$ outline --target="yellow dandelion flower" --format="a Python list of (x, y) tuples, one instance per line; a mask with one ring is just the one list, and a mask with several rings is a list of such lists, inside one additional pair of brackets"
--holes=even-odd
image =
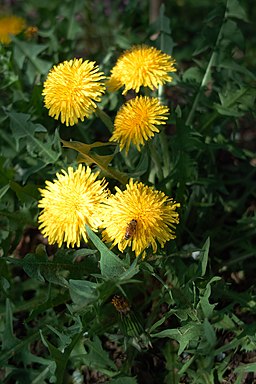
[(22, 32), (26, 25), (26, 23), (24, 19), (20, 17), (14, 16), (5, 16), (0, 18), (0, 42), (3, 44), (9, 44), (11, 41), (10, 35), (16, 35)]
[(137, 94), (141, 86), (148, 87), (153, 90), (159, 86), (171, 81), (172, 81), (172, 77), (167, 73), (176, 71), (176, 68), (174, 67), (175, 61), (172, 57), (155, 48), (144, 45), (139, 45), (133, 47), (122, 54), (111, 71), (111, 76), (107, 83), (107, 85), (110, 91), (115, 91), (123, 86), (125, 87), (123, 93), (124, 95), (132, 88)]
[(180, 205), (167, 196), (162, 192), (156, 190), (152, 187), (149, 187), (140, 182), (135, 182), (131, 179), (127, 185), (126, 190), (122, 191), (116, 187), (116, 194), (109, 197), (102, 206), (101, 212), (103, 223), (100, 227), (104, 228), (102, 233), (104, 242), (112, 242), (113, 246), (117, 245), (119, 250), (123, 252), (127, 246), (131, 246), (137, 258), (151, 244), (154, 254), (157, 250), (157, 241), (163, 247), (165, 242), (175, 238), (175, 226), (179, 221), (179, 214), (175, 211)]
[(137, 96), (137, 97), (128, 101), (121, 107), (116, 116), (114, 124), (114, 131), (110, 141), (118, 142), (121, 150), (125, 147), (127, 153), (132, 142), (140, 151), (140, 146), (145, 144), (145, 141), (154, 136), (155, 132), (160, 132), (156, 125), (166, 124), (165, 120), (169, 118), (167, 116), (169, 109), (167, 106), (161, 105), (158, 99), (149, 97)]
[(50, 244), (57, 243), (60, 248), (62, 243), (66, 242), (68, 247), (80, 246), (80, 239), (83, 238), (87, 243), (87, 235), (85, 227), (86, 224), (96, 231), (101, 221), (98, 214), (99, 206), (106, 196), (105, 189), (106, 185), (105, 181), (97, 180), (98, 173), (93, 173), (89, 167), (86, 168), (79, 163), (78, 169), (74, 171), (73, 167), (69, 167), (67, 172), (64, 170), (56, 174), (57, 178), (53, 182), (47, 181), (45, 189), (39, 189), (42, 197), (38, 205), (42, 210), (40, 213), (38, 220), (40, 224), (39, 228), (44, 236), (47, 237)]
[(96, 109), (96, 102), (101, 101), (101, 97), (105, 90), (105, 85), (101, 80), (105, 79), (103, 72), (99, 72), (99, 68), (94, 62), (75, 58), (75, 59), (61, 63), (51, 69), (44, 84), (42, 95), (43, 95), (46, 108), (49, 109), (49, 115), (56, 119), (61, 118), (61, 122), (71, 126), (77, 123), (79, 118), (83, 122), (85, 117), (89, 117), (92, 112)]

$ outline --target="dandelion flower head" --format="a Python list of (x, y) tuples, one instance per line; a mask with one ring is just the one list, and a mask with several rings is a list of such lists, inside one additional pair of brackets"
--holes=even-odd
[(11, 41), (10, 35), (17, 35), (22, 32), (26, 25), (26, 23), (24, 19), (23, 18), (12, 15), (10, 16), (6, 16), (0, 17), (0, 42), (3, 44), (9, 44)]
[(125, 94), (131, 89), (138, 93), (141, 86), (148, 87), (153, 90), (159, 86), (172, 81), (172, 77), (167, 73), (177, 71), (174, 66), (175, 62), (170, 55), (163, 53), (162, 51), (155, 48), (144, 45), (133, 46), (130, 50), (126, 51), (121, 55), (112, 69), (110, 78), (107, 83), (108, 89), (111, 91), (115, 91), (124, 86), (123, 94)]
[(116, 194), (109, 197), (102, 206), (101, 212), (103, 222), (102, 226), (104, 229), (102, 233), (104, 242), (112, 242), (112, 246), (117, 245), (118, 249), (123, 252), (127, 246), (131, 246), (137, 258), (151, 244), (154, 254), (157, 250), (157, 242), (163, 247), (166, 242), (175, 238), (175, 227), (179, 222), (179, 216), (175, 209), (180, 205), (167, 196), (162, 192), (156, 190), (152, 187), (147, 186), (140, 182), (135, 182), (131, 179), (127, 185), (126, 190), (122, 191), (116, 187)]
[(140, 146), (144, 145), (146, 141), (154, 136), (155, 132), (159, 132), (157, 125), (165, 124), (168, 117), (168, 107), (161, 105), (158, 99), (149, 97), (137, 96), (137, 97), (128, 101), (121, 107), (116, 116), (114, 124), (114, 131), (110, 141), (118, 142), (121, 150), (125, 148), (127, 153), (132, 142), (140, 151)]
[(85, 117), (88, 118), (97, 107), (96, 102), (101, 102), (101, 97), (105, 90), (105, 86), (102, 80), (105, 79), (103, 72), (99, 72), (99, 68), (94, 62), (75, 58), (75, 59), (61, 63), (51, 69), (44, 84), (42, 95), (43, 95), (46, 108), (49, 109), (49, 115), (57, 119), (60, 117), (62, 123), (71, 126), (77, 123), (79, 119), (83, 122)]
[(79, 248), (81, 237), (87, 243), (87, 236), (85, 226), (86, 224), (96, 231), (101, 221), (98, 215), (98, 211), (100, 204), (107, 194), (105, 189), (106, 185), (105, 181), (96, 180), (98, 173), (93, 173), (89, 167), (85, 168), (80, 163), (76, 171), (70, 166), (67, 172), (64, 170), (56, 174), (57, 178), (53, 182), (47, 181), (45, 189), (39, 189), (42, 197), (38, 205), (42, 210), (40, 213), (38, 220), (40, 224), (39, 228), (44, 236), (48, 238), (49, 244), (57, 243), (60, 248), (63, 242), (67, 243), (67, 247), (77, 245)]

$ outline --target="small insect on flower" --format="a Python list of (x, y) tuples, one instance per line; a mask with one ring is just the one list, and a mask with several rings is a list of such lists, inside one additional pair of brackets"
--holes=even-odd
[(136, 231), (137, 224), (137, 220), (133, 219), (132, 219), (128, 225), (125, 232), (124, 239), (127, 240), (128, 240), (134, 236)]

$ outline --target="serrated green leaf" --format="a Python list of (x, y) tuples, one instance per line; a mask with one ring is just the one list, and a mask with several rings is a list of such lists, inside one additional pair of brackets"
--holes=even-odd
[(200, 305), (204, 314), (204, 315), (206, 318), (210, 318), (216, 305), (217, 304), (210, 304), (209, 300), (211, 293), (211, 284), (217, 281), (221, 280), (221, 278), (217, 276), (214, 276), (207, 284), (201, 295), (200, 300), (198, 305)]
[(210, 347), (210, 348), (214, 348), (215, 344), (216, 346), (217, 340), (216, 335), (212, 325), (208, 320), (207, 318), (204, 319), (203, 328), (205, 336), (206, 339)]
[(84, 356), (84, 358), (88, 365), (93, 367), (98, 370), (102, 371), (102, 369), (109, 369), (109, 368), (115, 371), (117, 370), (116, 366), (113, 361), (109, 358), (108, 354), (102, 347), (100, 339), (96, 336), (94, 336), (93, 340), (88, 340), (84, 343), (89, 349), (89, 353)]
[(109, 167), (109, 164), (113, 158), (115, 154), (104, 156), (92, 153), (92, 149), (103, 146), (107, 146), (114, 145), (111, 143), (102, 143), (98, 142), (91, 144), (85, 144), (80, 142), (72, 141), (69, 142), (64, 140), (60, 140), (62, 141), (64, 147), (70, 148), (75, 150), (80, 153), (79, 161), (84, 162), (89, 165), (93, 164), (97, 164), (98, 166), (106, 175), (119, 181), (123, 184), (127, 183), (128, 179), (127, 175), (123, 173), (118, 171), (112, 167)]
[(12, 39), (14, 44), (14, 51), (13, 55), (16, 63), (20, 70), (22, 70), (25, 64), (28, 63), (28, 67), (26, 72), (29, 78), (30, 83), (33, 83), (36, 75), (38, 74), (42, 75), (47, 74), (51, 67), (52, 67), (52, 63), (48, 61), (42, 59), (37, 56), (44, 51), (49, 47), (47, 45), (43, 45), (21, 41), (12, 35)]
[(97, 271), (94, 260), (93, 262), (87, 259), (77, 262), (73, 262), (73, 258), (67, 252), (63, 252), (59, 251), (52, 260), (49, 259), (42, 245), (37, 247), (35, 254), (29, 253), (21, 260), (10, 258), (6, 258), (12, 263), (17, 264), (23, 267), (24, 271), (31, 277), (43, 282), (46, 280), (52, 283), (67, 287), (68, 285), (66, 278), (78, 278), (87, 274), (92, 273)]
[(249, 22), (248, 18), (244, 9), (241, 5), (241, 4), (242, 3), (237, 0), (228, 0), (227, 5), (226, 15), (227, 17), (236, 18), (242, 20), (246, 22)]
[(162, 318), (152, 325), (149, 331), (149, 333), (151, 333), (160, 326), (166, 321), (166, 317), (164, 315)]
[(56, 384), (62, 384), (63, 382), (63, 378), (66, 370), (66, 366), (71, 353), (73, 349), (78, 342), (81, 337), (81, 333), (79, 333), (75, 335), (70, 339), (71, 341), (69, 345), (62, 351), (58, 351), (60, 350), (54, 346), (44, 335), (42, 331), (40, 331), (41, 338), (44, 345), (48, 348), (51, 355), (56, 364), (56, 368), (55, 372), (56, 378)]
[(222, 32), (222, 47), (228, 46), (232, 41), (235, 44), (239, 47), (243, 48), (244, 42), (244, 38), (242, 33), (240, 29), (238, 28), (237, 23), (232, 20), (228, 19), (223, 25)]
[(190, 342), (193, 341), (198, 341), (198, 340), (202, 334), (202, 328), (200, 324), (195, 324), (192, 323), (176, 329), (167, 329), (160, 332), (154, 334), (150, 334), (151, 337), (163, 338), (168, 337), (175, 340), (179, 342), (179, 346), (178, 355), (179, 355), (188, 347)]
[[(222, 60), (218, 65), (219, 69), (220, 68), (228, 69), (239, 73), (245, 74), (244, 75), (255, 81), (256, 80), (256, 76), (244, 66), (238, 63), (233, 60)], [(252, 91), (248, 89), (248, 93), (250, 91)], [(234, 96), (233, 94), (232, 96)]]
[(11, 305), (11, 303), (9, 299), (7, 299), (6, 302), (5, 321), (4, 333), (4, 337), (2, 339), (2, 350), (5, 350), (13, 348), (18, 342), (18, 339), (14, 336), (13, 327), (13, 315)]
[(30, 121), (31, 116), (27, 114), (21, 113), (10, 112), (8, 115), (10, 119), (10, 126), (14, 137), (16, 142), (17, 152), (19, 149), (19, 143), (21, 138), (26, 138), (26, 144), (28, 149), (30, 145), (36, 151), (43, 157), (47, 164), (56, 162), (60, 155), (60, 153), (52, 150), (48, 142), (45, 143), (36, 138), (35, 134), (38, 129), (42, 130), (40, 124), (35, 124)]
[(25, 272), (32, 278), (34, 278), (42, 282), (46, 281), (45, 280), (41, 272), (42, 266), (47, 266), (48, 264), (48, 259), (46, 254), (44, 253), (39, 253), (37, 256), (33, 254), (27, 254), (23, 260), (22, 261), (22, 265)]
[(30, 203), (34, 201), (37, 201), (39, 196), (38, 189), (34, 184), (29, 184), (25, 186), (24, 187), (13, 181), (9, 181), (11, 182), (9, 183), (12, 190), (15, 191), (16, 194), (20, 201), (26, 203)]
[(222, 318), (217, 322), (215, 322), (214, 327), (218, 329), (229, 330), (234, 328), (235, 326), (235, 325), (234, 321), (230, 318), (228, 314), (224, 314)]
[(130, 267), (120, 276), (120, 280), (125, 281), (123, 280), (128, 280), (135, 276), (135, 275), (139, 273), (140, 269), (138, 265), (138, 259), (135, 259)]
[(239, 109), (233, 108), (229, 108), (231, 107), (226, 108), (222, 106), (215, 103), (214, 106), (218, 113), (221, 115), (235, 117), (239, 117), (243, 115), (245, 113), (242, 111), (237, 110)]
[(202, 80), (203, 76), (203, 75), (201, 71), (198, 67), (190, 67), (184, 72), (182, 77), (184, 82), (194, 82), (200, 84)]
[(69, 288), (71, 297), (74, 303), (78, 305), (82, 305), (84, 306), (89, 304), (95, 301), (99, 298), (99, 293), (97, 290), (97, 284), (86, 280), (74, 280), (70, 279), (69, 282)]
[(110, 279), (113, 278), (120, 278), (122, 274), (126, 272), (129, 268), (129, 266), (127, 262), (123, 261), (117, 257), (114, 253), (107, 248), (107, 247), (98, 237), (87, 225), (86, 228), (88, 235), (95, 246), (99, 251), (101, 255), (100, 262), (100, 266), (101, 272), (103, 276)]
[(58, 336), (59, 340), (59, 344), (58, 349), (61, 350), (62, 350), (68, 346), (71, 342), (71, 338), (72, 337), (68, 336), (62, 332), (58, 331), (57, 329), (52, 326), (48, 324), (46, 326), (56, 335)]

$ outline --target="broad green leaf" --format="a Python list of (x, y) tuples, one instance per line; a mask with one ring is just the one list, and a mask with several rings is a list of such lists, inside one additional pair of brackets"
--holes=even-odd
[(22, 176), (22, 179), (23, 183), (26, 183), (29, 177), (34, 174), (39, 174), (41, 170), (45, 168), (47, 164), (45, 161), (41, 160), (38, 158), (36, 161), (36, 165), (32, 166), (29, 166), (24, 172)]
[(51, 325), (47, 324), (46, 326), (56, 335), (58, 336), (59, 342), (58, 349), (62, 351), (65, 348), (71, 343), (71, 337), (66, 335), (65, 333), (59, 331)]
[(36, 255), (34, 254), (27, 254), (23, 260), (22, 261), (22, 265), (25, 272), (32, 278), (34, 278), (42, 282), (46, 281), (45, 280), (42, 274), (41, 269), (42, 271), (42, 266), (46, 266), (47, 268), (48, 263), (48, 259), (46, 254), (42, 252)]
[(34, 83), (35, 77), (39, 75), (43, 75), (47, 73), (50, 69), (52, 67), (52, 63), (48, 61), (42, 59), (37, 56), (47, 49), (49, 47), (46, 45), (42, 45), (21, 41), (17, 38), (13, 36), (12, 38), (14, 45), (13, 57), (19, 69), (26, 73), (28, 79), (30, 84)]
[(17, 152), (19, 149), (19, 143), (21, 138), (26, 138), (26, 145), (29, 150), (34, 152), (41, 156), (47, 163), (47, 164), (56, 162), (60, 155), (59, 151), (54, 151), (51, 149), (52, 145), (50, 143), (50, 136), (45, 143), (38, 139), (35, 135), (37, 132), (41, 132), (44, 127), (39, 124), (35, 124), (30, 121), (31, 116), (29, 114), (10, 112), (8, 115), (10, 119), (10, 125), (16, 144)]
[[(250, 71), (244, 66), (238, 63), (233, 60), (222, 60), (218, 65), (219, 68), (223, 68), (231, 70), (242, 74), (249, 77), (251, 79), (255, 81), (256, 79), (256, 78), (255, 74)], [(249, 90), (248, 88), (248, 92), (252, 90), (251, 89)], [(233, 95), (234, 97), (234, 94)]]
[(40, 333), (43, 344), (48, 348), (51, 355), (56, 364), (56, 372), (55, 370), (56, 379), (55, 383), (58, 384), (63, 384), (64, 375), (66, 370), (66, 366), (69, 359), (71, 353), (73, 349), (78, 342), (82, 335), (79, 333), (73, 336), (70, 340), (71, 341), (67, 347), (62, 351), (58, 351), (60, 350), (54, 346), (47, 338), (42, 331)]
[(244, 39), (243, 35), (241, 31), (238, 27), (237, 23), (232, 20), (228, 19), (223, 25), (222, 32), (222, 39), (221, 41), (222, 49), (225, 49), (226, 45), (228, 47), (230, 44), (232, 42), (242, 49), (244, 44)]
[(90, 281), (84, 280), (74, 280), (70, 279), (69, 281), (69, 285), (70, 293), (72, 299), (75, 304), (84, 306), (91, 303), (95, 301), (99, 298), (99, 293), (97, 290), (97, 284)]
[(224, 314), (220, 319), (219, 321), (214, 323), (215, 328), (218, 329), (229, 330), (234, 329), (235, 325), (234, 321), (230, 318), (228, 314)]
[(46, 366), (45, 370), (44, 368), (39, 374), (37, 370), (36, 376), (31, 383), (32, 384), (41, 384), (45, 382), (47, 382), (43, 380), (46, 379), (50, 377), (51, 379), (54, 375), (54, 373), (56, 369), (56, 363), (53, 361), (45, 358), (43, 362), (41, 359), (39, 363)]
[(21, 265), (26, 273), (31, 277), (43, 282), (46, 280), (52, 283), (67, 287), (68, 285), (66, 278), (78, 278), (88, 274), (97, 272), (94, 260), (86, 259), (79, 261), (73, 261), (73, 257), (66, 251), (59, 251), (51, 261), (48, 257), (43, 246), (41, 245), (37, 247), (35, 254), (30, 253), (25, 256), (22, 260), (10, 258), (7, 258), (9, 261), (15, 264)]
[(92, 144), (85, 144), (80, 142), (74, 141), (69, 141), (61, 140), (64, 147), (70, 148), (75, 150), (80, 153), (79, 162), (85, 162), (87, 165), (96, 164), (106, 175), (119, 181), (123, 184), (127, 183), (128, 179), (127, 175), (123, 173), (118, 171), (112, 167), (109, 166), (109, 164), (112, 160), (115, 154), (105, 156), (96, 154), (92, 152), (92, 149), (99, 147), (113, 145), (113, 143), (104, 143), (96, 142)]
[(28, 336), (24, 339), (22, 340), (18, 340), (17, 338), (17, 343), (11, 347), (6, 350), (1, 352), (0, 357), (0, 365), (3, 366), (3, 362), (4, 363), (15, 355), (15, 356), (19, 356), (19, 352), (20, 353), (25, 351), (25, 353), (27, 352), (29, 344), (35, 342), (37, 339), (38, 341), (39, 333), (38, 331)]
[(214, 348), (215, 344), (216, 346), (217, 340), (216, 335), (212, 325), (208, 320), (207, 318), (204, 319), (203, 328), (205, 336), (206, 339), (210, 347), (210, 348)]
[(140, 269), (138, 265), (138, 259), (136, 258), (128, 269), (120, 276), (120, 280), (124, 281), (127, 280), (131, 279), (134, 276), (139, 273)]
[(222, 104), (215, 103), (213, 104), (218, 113), (222, 115), (237, 117), (244, 115), (243, 109), (247, 109), (252, 108), (255, 99), (255, 95), (251, 94), (251, 90), (247, 88), (241, 88), (239, 89), (234, 89), (224, 90), (221, 92), (219, 92), (219, 97)]
[(110, 279), (113, 278), (120, 278), (122, 274), (126, 272), (129, 268), (129, 266), (127, 262), (123, 261), (111, 251), (108, 248), (98, 237), (87, 225), (86, 229), (89, 236), (91, 240), (95, 246), (99, 251), (101, 255), (100, 262), (100, 266), (101, 272), (103, 276)]
[(183, 74), (183, 81), (188, 82), (192, 82), (200, 84), (202, 80), (203, 76), (202, 72), (201, 71), (198, 67), (189, 67)]
[(74, 259), (75, 258), (82, 257), (89, 255), (93, 255), (97, 253), (97, 250), (94, 249), (94, 250), (86, 248), (82, 248), (82, 249), (75, 250), (73, 254)]
[(235, 117), (239, 117), (243, 115), (245, 113), (242, 111), (240, 111), (234, 108), (226, 108), (217, 104), (214, 104), (214, 106), (218, 113), (221, 115)]
[(248, 18), (244, 9), (241, 4), (242, 3), (237, 0), (228, 0), (227, 5), (226, 15), (227, 17), (236, 18), (242, 20), (246, 22), (249, 22)]
[(166, 316), (163, 316), (162, 318), (152, 325), (149, 331), (149, 333), (151, 333), (160, 326), (166, 321)]
[(104, 369), (108, 370), (109, 368), (114, 371), (118, 370), (117, 369), (116, 366), (113, 361), (109, 358), (108, 354), (102, 347), (100, 339), (96, 336), (94, 336), (93, 340), (86, 340), (85, 345), (89, 348), (89, 352), (84, 357), (85, 360), (88, 365), (98, 370), (102, 371), (102, 369)]
[(38, 188), (33, 184), (28, 184), (25, 186), (21, 186), (17, 183), (13, 181), (10, 181), (10, 186), (13, 191), (15, 191), (16, 194), (20, 201), (26, 203), (30, 203), (34, 201), (37, 201), (39, 196)]
[(180, 355), (185, 349), (189, 347), (189, 343), (192, 341), (198, 341), (202, 334), (202, 328), (201, 324), (198, 324), (192, 323), (176, 329), (167, 329), (160, 332), (154, 334), (150, 334), (151, 337), (163, 338), (168, 337), (175, 340), (179, 342), (179, 346), (178, 355)]
[(17, 344), (18, 340), (15, 336), (13, 330), (13, 314), (11, 306), (11, 303), (9, 299), (7, 299), (6, 302), (5, 322), (4, 332), (4, 336), (2, 339), (2, 350), (5, 350), (9, 349), (13, 347)]
[(200, 300), (198, 304), (199, 305), (201, 306), (203, 312), (205, 317), (209, 319), (212, 315), (214, 308), (217, 305), (215, 304), (210, 304), (209, 300), (211, 293), (211, 284), (217, 281), (221, 280), (221, 278), (217, 276), (214, 276), (207, 284), (205, 289), (204, 289), (200, 295)]

